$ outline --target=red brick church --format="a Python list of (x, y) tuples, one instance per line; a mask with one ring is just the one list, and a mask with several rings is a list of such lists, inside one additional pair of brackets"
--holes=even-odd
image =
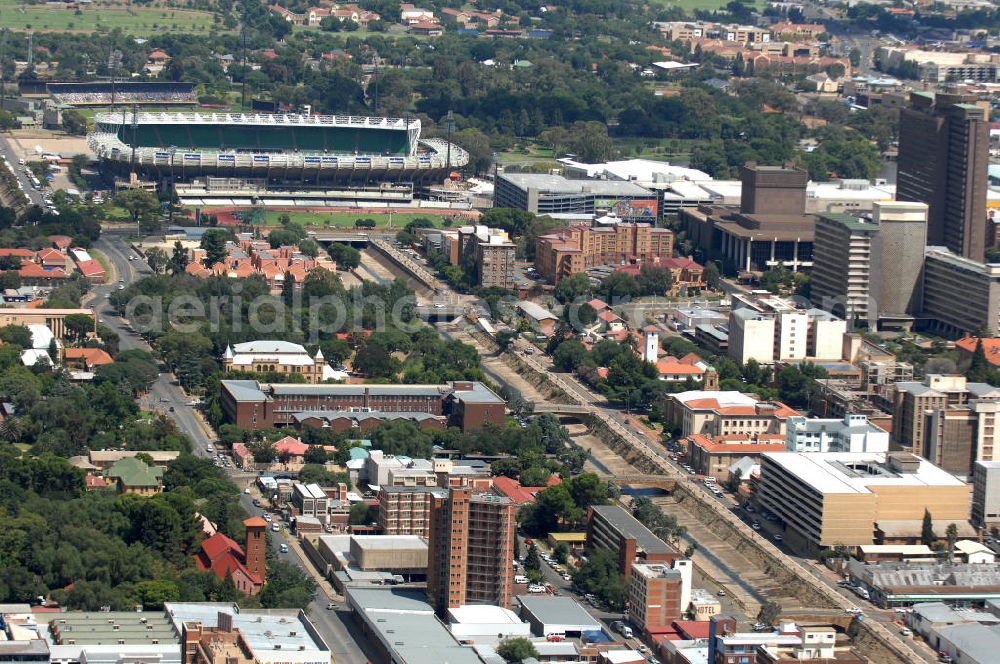
[(266, 550), (266, 534), (267, 522), (258, 515), (243, 521), (246, 528), (246, 546), (245, 550), (234, 540), (221, 533), (217, 533), (202, 542), (200, 551), (195, 557), (196, 563), (200, 569), (213, 572), (217, 577), (223, 580), (231, 576), (237, 589), (246, 595), (255, 595), (261, 590), (266, 580), (265, 554)]

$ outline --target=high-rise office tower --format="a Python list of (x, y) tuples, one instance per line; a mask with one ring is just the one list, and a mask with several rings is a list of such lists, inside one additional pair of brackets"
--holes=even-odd
[(427, 587), (437, 611), (443, 614), (448, 608), (471, 604), (491, 604), (509, 608), (511, 602), (513, 579), (512, 565), (515, 530), (515, 506), (510, 498), (462, 487), (449, 489), (447, 498), (435, 498), (431, 509)]
[(897, 185), (897, 199), (901, 201), (919, 201), (929, 205), (927, 243), (932, 246), (945, 246), (956, 253), (979, 262), (984, 261), (987, 221), (986, 215), (987, 175), (989, 144), (989, 113), (983, 106), (976, 104), (976, 97), (956, 91), (945, 93), (912, 92), (909, 107), (901, 109)]
[(926, 242), (927, 204), (915, 202), (879, 201), (874, 203), (874, 214), (860, 217), (850, 213), (822, 213), (817, 215), (811, 297), (814, 305), (853, 321), (866, 322), (872, 327), (880, 320), (908, 321), (920, 309), (924, 251)]

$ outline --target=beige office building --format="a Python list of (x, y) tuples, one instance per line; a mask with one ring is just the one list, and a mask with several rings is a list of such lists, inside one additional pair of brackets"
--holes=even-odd
[(763, 453), (760, 480), (757, 496), (761, 505), (778, 515), (786, 524), (786, 539), (795, 546), (816, 550), (837, 545), (858, 546), (876, 543), (910, 543), (919, 540), (925, 509), (932, 514), (936, 532), (943, 535), (949, 523), (956, 523), (962, 532), (967, 530), (970, 508), (970, 487), (962, 481), (926, 460), (907, 453), (784, 453)]

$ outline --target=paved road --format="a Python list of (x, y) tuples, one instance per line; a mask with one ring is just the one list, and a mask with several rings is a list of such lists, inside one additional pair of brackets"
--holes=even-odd
[[(331, 650), (333, 664), (364, 664), (372, 658), (361, 649), (361, 643), (367, 644), (363, 638), (355, 639), (352, 633), (359, 634), (359, 627), (354, 621), (348, 609), (341, 603), (337, 602), (335, 610), (326, 608), (336, 599), (327, 596), (323, 589), (319, 588), (314, 599), (307, 608), (306, 612)], [(268, 531), (270, 543), (278, 558), (299, 568), (308, 575), (312, 574), (304, 561), (291, 550), (284, 552), (280, 552), (280, 544), (287, 541), (291, 536), (283, 525), (280, 532)], [(268, 511), (253, 505), (253, 500), (256, 494), (245, 494), (241, 495), (240, 504), (249, 515), (263, 517)], [(271, 518), (275, 520), (276, 514), (271, 512)]]
[[(358, 629), (347, 610), (340, 604), (336, 610), (326, 609), (332, 600), (320, 589), (306, 611), (330, 648), (333, 662), (337, 664), (365, 664), (369, 659), (352, 636)], [(170, 374), (162, 373), (153, 385), (145, 401), (145, 406), (165, 413), (176, 425), (179, 430), (187, 434), (195, 444), (195, 453), (209, 458), (206, 446), (211, 440), (202, 426), (194, 408), (188, 404), (190, 400), (178, 386), (174, 385)], [(105, 232), (95, 245), (110, 261), (122, 285), (128, 285), (150, 271), (142, 260), (128, 261), (128, 256), (134, 254), (124, 241), (124, 235)], [(108, 304), (108, 296), (118, 288), (119, 281), (111, 284), (94, 287), (94, 299), (90, 303), (103, 323), (118, 333), (121, 349), (139, 349), (151, 351), (149, 345), (129, 328), (126, 321), (118, 316)], [(309, 575), (304, 563), (293, 551), (281, 552), (279, 547), (288, 535), (285, 529), (279, 533), (269, 532), (271, 543), (278, 557), (298, 567)], [(253, 505), (253, 495), (243, 493), (239, 502), (248, 514), (262, 516), (266, 511)], [(237, 472), (231, 467), (226, 470), (235, 483), (243, 489), (247, 480), (236, 476)]]
[[(90, 304), (104, 324), (119, 334), (121, 350), (140, 349), (152, 352), (150, 346), (128, 326), (126, 321), (118, 315), (108, 303), (108, 296), (122, 285), (127, 285), (137, 280), (145, 273), (149, 273), (148, 267), (142, 260), (128, 261), (128, 255), (135, 255), (125, 243), (123, 235), (105, 231), (95, 245), (96, 249), (103, 253), (109, 259), (120, 282), (94, 287), (94, 297)], [(173, 375), (161, 372), (144, 401), (146, 407), (163, 412), (172, 420), (180, 431), (188, 435), (195, 444), (195, 452), (202, 456), (208, 456), (206, 448), (211, 439), (203, 427), (193, 407), (189, 406), (190, 398), (173, 382)]]
[(43, 206), (43, 193), (32, 188), (31, 184), (23, 170), (18, 164), (18, 160), (22, 157), (14, 148), (10, 141), (10, 136), (0, 134), (0, 152), (7, 160), (10, 163), (15, 175), (22, 186), (31, 203), (39, 206)]

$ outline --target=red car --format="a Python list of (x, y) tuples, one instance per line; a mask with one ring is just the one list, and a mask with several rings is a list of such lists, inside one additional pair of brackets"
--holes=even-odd
[(547, 637), (547, 642), (560, 642), (565, 640), (565, 636), (558, 634), (552, 634)]
[(529, 538), (526, 538), (525, 540), (525, 544), (529, 546), (533, 545), (534, 543), (533, 539)]

